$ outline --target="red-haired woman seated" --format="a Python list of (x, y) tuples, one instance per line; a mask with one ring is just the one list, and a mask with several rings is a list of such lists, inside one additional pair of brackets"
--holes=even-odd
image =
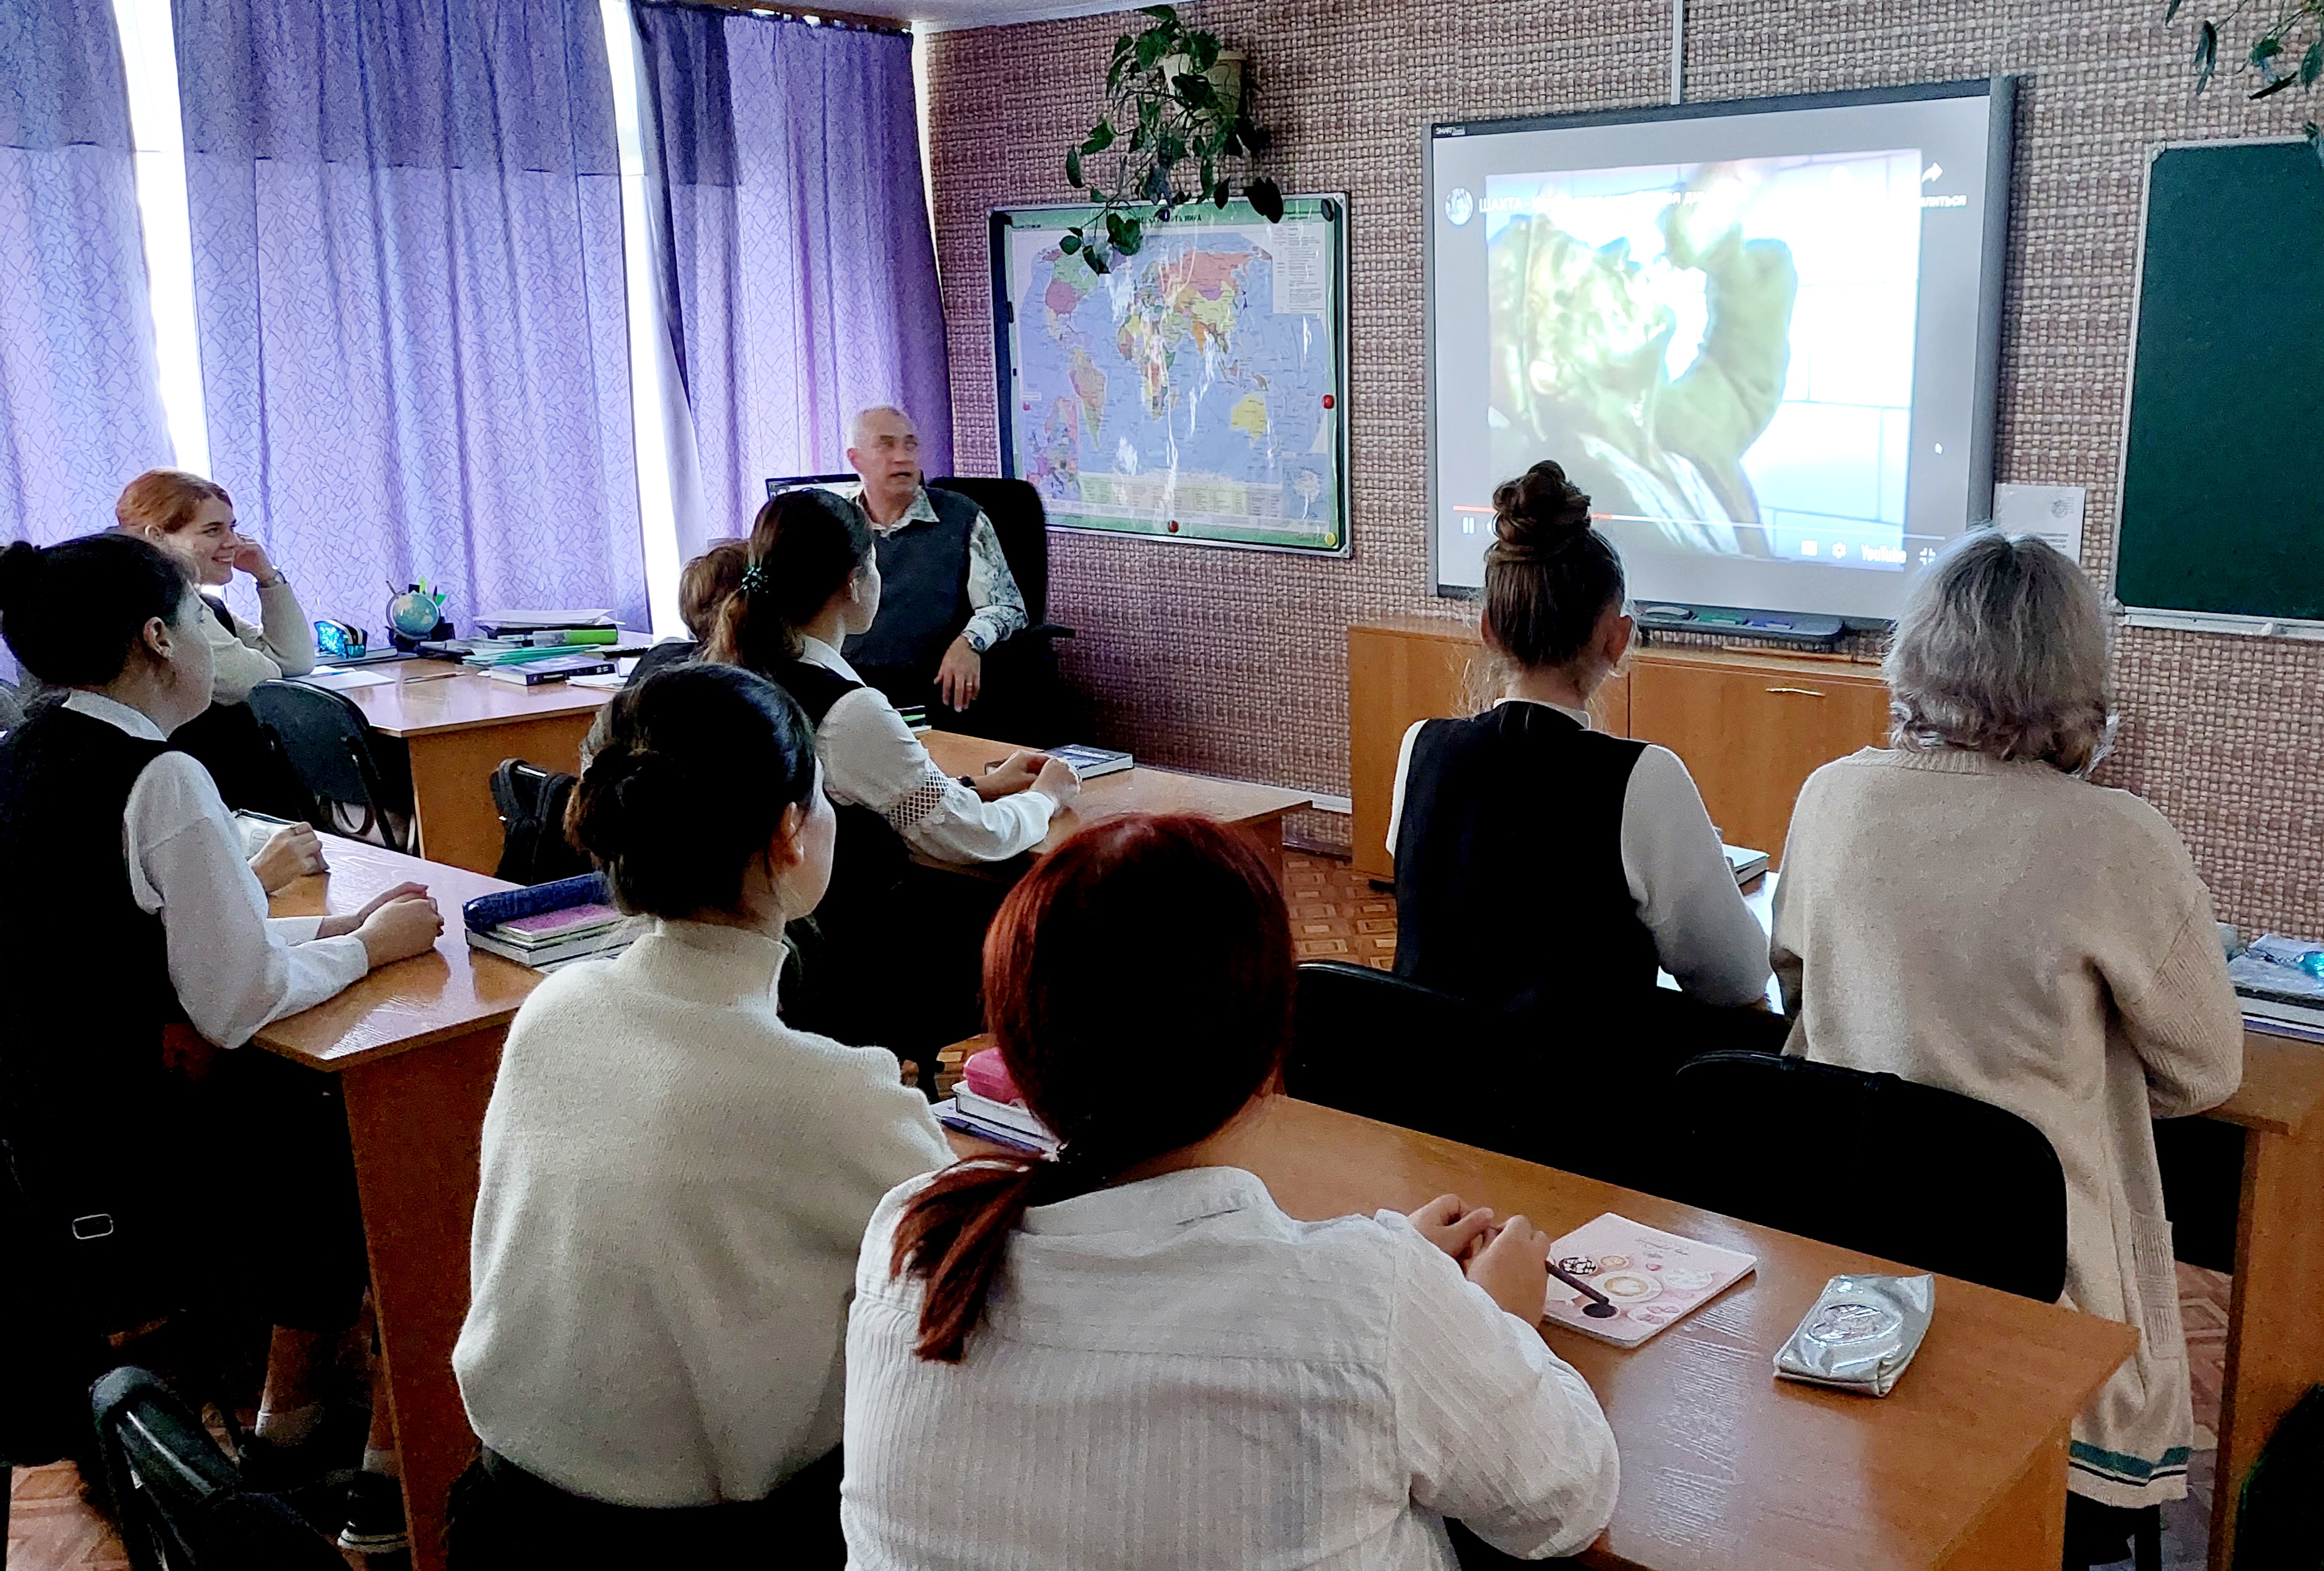
[(1573, 1554), (1609, 1521), (1619, 1475), (1613, 1437), (1590, 1389), (1534, 1329), (1545, 1302), (1547, 1237), (1518, 1217), (1500, 1224), (1448, 1195), (1415, 1214), (1294, 1221), (1248, 1167), (1276, 1095), (1288, 1035), (1294, 957), (1282, 890), (1258, 850), (1234, 831), (1196, 818), (1109, 819), (1074, 836), (1017, 884), (993, 923), (983, 957), (988, 1023), (1025, 1101), (1063, 1140), (1057, 1159), (974, 1161), (898, 1187), (873, 1214), (859, 1263), (848, 1337), (843, 1520), (857, 1571), (913, 1566), (1453, 1566), (1444, 1518), (1458, 1518), (1493, 1546), (1526, 1558)]

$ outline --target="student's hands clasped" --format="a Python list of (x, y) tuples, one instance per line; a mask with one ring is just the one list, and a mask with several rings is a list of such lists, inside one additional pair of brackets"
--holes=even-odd
[(1483, 1289), (1502, 1309), (1529, 1323), (1538, 1322), (1545, 1310), (1548, 1282), (1547, 1259), (1552, 1238), (1520, 1215), (1498, 1225), (1489, 1208), (1468, 1208), (1458, 1197), (1447, 1193), (1408, 1215), (1416, 1230), (1461, 1264), (1469, 1280)]
[(294, 822), (273, 832), (249, 864), (265, 893), (274, 894), (299, 877), (327, 871), (318, 834), (308, 824)]
[(355, 914), (325, 917), (317, 936), (334, 937), (352, 933), (363, 941), (371, 968), (428, 952), (443, 932), (444, 922), (438, 905), (423, 884), (405, 882), (383, 892)]
[(991, 801), (1029, 789), (1048, 795), (1059, 811), (1072, 806), (1080, 792), (1080, 781), (1071, 766), (1041, 751), (1019, 750), (1012, 753), (972, 785), (982, 799)]

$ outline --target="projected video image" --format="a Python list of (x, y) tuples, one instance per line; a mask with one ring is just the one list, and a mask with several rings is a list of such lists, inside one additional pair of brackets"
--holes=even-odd
[(1906, 566), (1904, 530), (1924, 172), (1916, 149), (1489, 178), (1482, 202), (1489, 288), (1491, 452), (1496, 473), (1512, 476), (1540, 457), (1555, 458), (1592, 498), (1603, 527), (1626, 548), (1897, 571)]

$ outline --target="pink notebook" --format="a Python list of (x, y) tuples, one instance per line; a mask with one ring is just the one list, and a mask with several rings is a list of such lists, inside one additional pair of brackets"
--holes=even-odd
[(519, 918), (500, 923), (496, 931), (527, 942), (540, 942), (579, 930), (604, 926), (621, 919), (620, 911), (608, 904), (592, 903)]
[(1550, 1253), (1551, 1263), (1591, 1289), (1596, 1296), (1579, 1291), (1553, 1275), (1545, 1319), (1623, 1346), (1637, 1346), (1720, 1293), (1757, 1267), (1752, 1256), (1645, 1226), (1609, 1212), (1554, 1242)]

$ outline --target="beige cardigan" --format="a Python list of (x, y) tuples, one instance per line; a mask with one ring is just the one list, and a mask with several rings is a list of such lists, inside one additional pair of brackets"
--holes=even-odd
[(2058, 1152), (2068, 1182), (2069, 1253), (2065, 1303), (2140, 1328), (2141, 1346), (2073, 1425), (2070, 1487), (2104, 1503), (2134, 1508), (2182, 1497), (2193, 1435), (2185, 1346), (2151, 1118), (2190, 1115), (2224, 1101), (2241, 1081), (2242, 1029), (2207, 893), (2178, 834), (2154, 808), (2126, 792), (2098, 787), (2037, 762), (2002, 762), (1977, 753), (1868, 749), (1817, 770), (1799, 795), (1775, 905), (1772, 960), (1794, 1024), (1790, 1052), (1954, 1090), (2014, 1111), (2042, 1129)]

